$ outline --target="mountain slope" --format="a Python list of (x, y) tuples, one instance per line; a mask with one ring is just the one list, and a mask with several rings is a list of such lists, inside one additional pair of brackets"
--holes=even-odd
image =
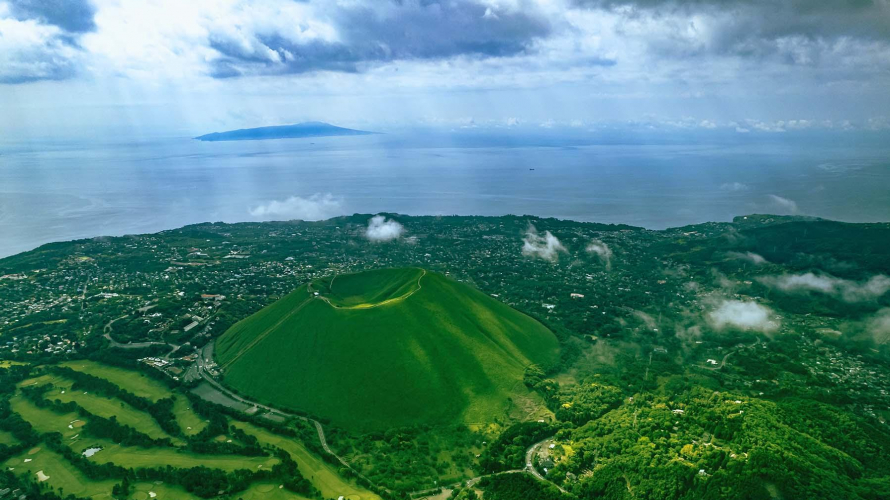
[(279, 139), (336, 136), (363, 135), (374, 134), (371, 132), (339, 127), (321, 122), (305, 122), (299, 124), (263, 127), (212, 133), (196, 137), (197, 140), (214, 142), (223, 141), (252, 140)]
[(346, 428), (370, 430), (408, 425), (465, 422), (486, 422), (504, 414), (510, 397), (517, 401), (534, 399), (521, 382), (527, 365), (552, 363), (558, 356), (557, 340), (548, 329), (536, 321), (474, 289), (438, 274), (416, 269), (390, 269), (341, 276), (308, 284), (235, 325), (217, 341), (216, 354), (227, 384), (251, 398), (327, 418)]

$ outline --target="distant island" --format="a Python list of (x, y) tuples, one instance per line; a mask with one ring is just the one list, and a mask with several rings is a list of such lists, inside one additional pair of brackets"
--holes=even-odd
[(305, 122), (291, 125), (261, 127), (213, 133), (195, 137), (196, 140), (213, 142), (224, 141), (255, 140), (282, 139), (316, 137), (365, 135), (376, 134), (371, 132), (340, 127), (322, 122)]

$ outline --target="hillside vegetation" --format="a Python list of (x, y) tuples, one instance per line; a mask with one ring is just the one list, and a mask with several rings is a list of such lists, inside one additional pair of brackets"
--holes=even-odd
[(558, 359), (558, 343), (554, 335), (538, 322), (476, 290), (435, 273), (413, 268), (372, 271), (308, 283), (275, 303), (233, 326), (217, 341), (216, 354), (227, 384), (252, 398), (311, 413), (348, 428), (369, 430), (407, 425), (461, 422), (486, 422), (504, 414), (512, 403), (530, 402), (537, 398), (522, 385), (523, 370), (531, 364), (549, 365)]

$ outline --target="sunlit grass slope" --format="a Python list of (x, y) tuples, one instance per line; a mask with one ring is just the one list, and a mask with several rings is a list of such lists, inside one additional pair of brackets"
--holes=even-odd
[(552, 363), (559, 354), (555, 335), (537, 321), (472, 288), (435, 273), (417, 269), (394, 269), (339, 276), (306, 285), (234, 326), (217, 341), (216, 356), (224, 371), (225, 383), (244, 394), (258, 400), (311, 413), (348, 428), (367, 430), (423, 423), (486, 422), (504, 414), (509, 398), (530, 398), (521, 381), (526, 365)]

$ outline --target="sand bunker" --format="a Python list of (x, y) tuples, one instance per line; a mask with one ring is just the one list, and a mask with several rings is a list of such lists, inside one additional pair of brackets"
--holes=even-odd
[(37, 471), (36, 475), (38, 479), (39, 482), (43, 482), (51, 478), (47, 475), (41, 470)]

